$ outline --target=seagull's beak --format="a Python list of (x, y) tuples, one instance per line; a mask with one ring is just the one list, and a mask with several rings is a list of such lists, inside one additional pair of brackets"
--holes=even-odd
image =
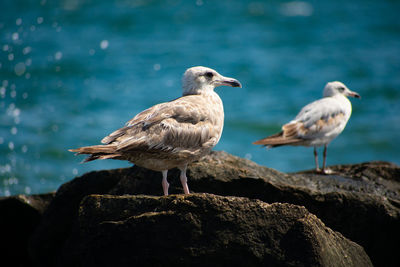
[(350, 91), (348, 93), (347, 91), (347, 96), (350, 96), (355, 98), (359, 98), (360, 100), (361, 96), (356, 92), (348, 90)]
[(241, 83), (237, 80), (236, 79), (222, 76), (221, 76), (214, 80), (214, 84), (217, 86), (223, 86), (240, 87), (240, 88), (242, 87)]

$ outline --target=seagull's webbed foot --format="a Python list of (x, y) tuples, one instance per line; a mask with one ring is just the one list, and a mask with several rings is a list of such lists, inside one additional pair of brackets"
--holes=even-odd
[(317, 173), (325, 175), (330, 175), (338, 173), (330, 169), (326, 168), (323, 169), (320, 169), (316, 170)]
[(318, 161), (318, 156), (317, 151), (315, 146), (314, 149), (314, 153), (316, 168), (316, 172), (321, 174), (328, 175), (336, 173), (330, 169), (326, 168), (326, 164), (327, 150), (327, 145), (324, 145), (323, 158), (323, 165), (322, 169), (319, 168)]

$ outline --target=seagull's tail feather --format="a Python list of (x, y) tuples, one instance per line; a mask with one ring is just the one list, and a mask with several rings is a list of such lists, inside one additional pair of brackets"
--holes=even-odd
[(75, 149), (69, 149), (70, 152), (76, 152), (77, 155), (82, 154), (86, 154), (90, 155), (83, 161), (85, 162), (92, 161), (98, 159), (113, 159), (120, 157), (121, 155), (120, 153), (116, 152), (116, 145), (96, 145), (94, 146), (90, 146), (82, 147)]
[(106, 153), (110, 153), (115, 152), (116, 146), (114, 145), (93, 145), (95, 146), (90, 146), (82, 147), (75, 149), (69, 149), (69, 151), (74, 152), (75, 152), (78, 154), (89, 154)]
[(303, 140), (295, 138), (288, 138), (283, 135), (283, 131), (278, 133), (259, 140), (254, 142), (253, 143), (253, 144), (258, 145), (262, 145), (270, 148), (275, 147), (286, 145), (294, 145), (303, 141)]

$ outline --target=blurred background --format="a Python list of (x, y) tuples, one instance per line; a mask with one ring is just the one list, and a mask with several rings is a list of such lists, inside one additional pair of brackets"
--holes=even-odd
[(353, 114), (344, 132), (328, 148), (328, 164), (346, 164), (377, 160), (384, 160), (400, 164), (400, 2), (385, 0), (289, 1), (255, 1), (111, 0), (1, 0), (0, 8), (0, 197), (22, 193), (29, 194), (54, 191), (63, 183), (87, 171), (132, 166), (126, 162), (110, 160), (79, 164), (83, 156), (76, 157), (66, 149), (98, 144), (103, 137), (121, 126), (140, 111), (160, 102), (166, 102), (181, 95), (181, 76), (188, 67), (202, 65), (214, 68), (223, 75), (237, 78), (243, 84), (243, 88), (217, 87), (225, 107), (225, 126), (222, 138), (215, 150), (222, 150), (284, 172), (291, 172), (314, 168), (312, 148), (284, 147), (267, 150), (250, 144), (256, 140), (279, 131), (282, 124), (291, 120), (304, 105), (321, 97), (323, 88), (327, 81), (339, 80), (362, 95), (362, 99), (352, 99)]

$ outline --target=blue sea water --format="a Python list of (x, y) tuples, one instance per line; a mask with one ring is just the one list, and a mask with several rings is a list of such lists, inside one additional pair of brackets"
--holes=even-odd
[(267, 150), (250, 144), (256, 140), (279, 131), (282, 124), (291, 120), (304, 105), (321, 97), (325, 82), (339, 80), (362, 95), (362, 99), (352, 99), (353, 114), (344, 132), (328, 148), (328, 164), (342, 164), (384, 159), (400, 165), (400, 1), (382, 0), (294, 1), (261, 1), (101, 0), (66, 0), (60, 1), (38, 0), (2, 0), (0, 6), (0, 196), (23, 193), (32, 194), (56, 190), (63, 183), (88, 171), (130, 166), (127, 162), (109, 160), (79, 164), (83, 157), (76, 157), (66, 149), (87, 145), (98, 144), (102, 137), (121, 126), (137, 113), (157, 103), (172, 100), (181, 94), (180, 78), (187, 67), (202, 65), (212, 67), (224, 75), (236, 78), (242, 82), (244, 88), (217, 87), (225, 108), (225, 126), (222, 138), (216, 148), (276, 169), (287, 172), (314, 168), (312, 148), (284, 147)]

